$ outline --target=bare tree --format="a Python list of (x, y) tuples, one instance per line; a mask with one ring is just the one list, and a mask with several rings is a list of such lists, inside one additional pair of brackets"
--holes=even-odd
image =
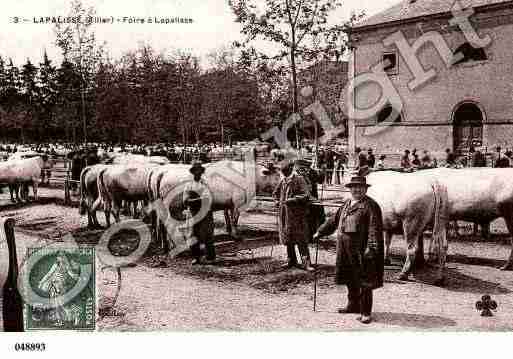
[(92, 7), (86, 8), (81, 0), (72, 0), (69, 16), (81, 19), (75, 23), (63, 24), (56, 24), (55, 30), (56, 38), (56, 44), (61, 50), (65, 60), (69, 61), (75, 65), (79, 72), (81, 77), (80, 95), (81, 101), (81, 116), (82, 122), (84, 143), (87, 143), (87, 120), (86, 116), (87, 106), (86, 102), (87, 98), (94, 86), (94, 77), (96, 69), (102, 58), (104, 53), (104, 45), (97, 42), (91, 19), (95, 16), (95, 9)]

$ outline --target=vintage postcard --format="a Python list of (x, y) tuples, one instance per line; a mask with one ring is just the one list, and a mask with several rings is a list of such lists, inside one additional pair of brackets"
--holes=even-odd
[[(95, 331), (94, 336), (124, 332), (284, 332), (378, 333), (385, 332), (513, 332), (513, 106), (513, 0), (150, 0), (22, 0), (3, 3), (0, 18), (0, 280), (2, 307), (0, 329), (6, 332), (37, 331), (67, 335), (66, 331)], [(42, 351), (41, 343), (22, 342), (17, 351)]]

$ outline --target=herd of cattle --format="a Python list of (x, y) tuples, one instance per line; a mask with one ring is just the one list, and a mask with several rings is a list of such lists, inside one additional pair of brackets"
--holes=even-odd
[[(80, 179), (81, 196), (80, 205), (80, 213), (88, 216), (88, 226), (100, 226), (95, 212), (99, 209), (103, 209), (107, 226), (110, 226), (110, 219), (111, 213), (116, 221), (120, 222), (120, 211), (124, 203), (136, 205), (142, 201), (144, 209), (153, 208), (157, 215), (153, 220), (154, 226), (160, 229), (155, 231), (159, 239), (165, 230), (165, 222), (170, 215), (174, 218), (180, 219), (185, 208), (182, 201), (183, 191), (187, 183), (191, 181), (190, 165), (184, 164), (177, 164), (159, 165), (148, 162), (134, 165), (122, 164), (107, 165), (101, 164), (87, 167), (82, 171)], [(206, 171), (205, 175), (211, 195), (211, 207), (213, 211), (224, 211), (228, 233), (233, 236), (232, 229), (236, 231), (240, 208), (255, 198), (249, 193), (249, 189), (254, 183), (255, 193), (264, 193), (269, 194), (278, 183), (280, 178), (277, 169), (255, 164), (251, 176), (247, 176), (249, 169), (247, 163), (225, 160), (206, 165)], [(165, 211), (156, 211), (156, 204), (164, 206)]]
[[(406, 258), (400, 277), (406, 279), (415, 265), (421, 265), (424, 260), (423, 235), (426, 229), (432, 229), (432, 239), (429, 252), (438, 259), (438, 282), (442, 284), (448, 245), (447, 238), (447, 227), (450, 220), (462, 220), (485, 225), (498, 218), (503, 218), (510, 234), (513, 234), (513, 184), (510, 180), (513, 175), (513, 169), (491, 168), (478, 168), (460, 169), (438, 168), (411, 173), (401, 173), (390, 171), (378, 171), (367, 174), (367, 180), (371, 185), (367, 194), (376, 200), (382, 209), (385, 234), (385, 257), (389, 258), (392, 234), (403, 234), (407, 245)], [(189, 171), (190, 166), (185, 164), (163, 164), (157, 159), (143, 156), (139, 158), (117, 160), (112, 164), (100, 164), (84, 168), (80, 177), (80, 213), (88, 216), (88, 227), (100, 226), (95, 212), (103, 208), (107, 225), (110, 226), (110, 215), (119, 223), (123, 203), (145, 203), (144, 208), (153, 210), (152, 224), (160, 241), (164, 240), (166, 220), (171, 216), (180, 219), (184, 209), (182, 201), (183, 188), (191, 178)], [(256, 164), (250, 169), (247, 163), (223, 160), (206, 165), (206, 176), (212, 200), (211, 207), (213, 211), (224, 211), (228, 233), (235, 235), (240, 209), (256, 198), (251, 195), (251, 186), (255, 195), (269, 195), (279, 181), (281, 176), (275, 168)], [(8, 161), (0, 164), (0, 183), (9, 185), (12, 200), (20, 189), (32, 184), (35, 199), (37, 199), (37, 186), (41, 176), (41, 170), (52, 166), (51, 160), (44, 161), (41, 156), (27, 159)], [(336, 202), (345, 198), (348, 193), (323, 190), (321, 202)], [(502, 269), (513, 270), (513, 241), (512, 237), (511, 255)], [(164, 211), (156, 211), (152, 204), (158, 203)]]

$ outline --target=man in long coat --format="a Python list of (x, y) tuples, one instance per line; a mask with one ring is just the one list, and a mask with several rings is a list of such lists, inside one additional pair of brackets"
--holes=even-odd
[(290, 268), (298, 266), (295, 250), (295, 245), (297, 245), (303, 262), (303, 269), (310, 271), (314, 270), (311, 264), (308, 243), (312, 236), (311, 229), (308, 218), (310, 213), (309, 208), (310, 195), (307, 184), (303, 177), (293, 171), (294, 163), (290, 161), (283, 161), (280, 167), (283, 177), (273, 193), (273, 197), (278, 203), (279, 211), (278, 216), (279, 235), (280, 243), (284, 244), (287, 248), (288, 262), (285, 267)]
[[(190, 170), (193, 176), (193, 180), (186, 185), (183, 194), (183, 200), (185, 207), (189, 209), (191, 216), (198, 216), (197, 223), (193, 224), (192, 230), (192, 234), (197, 240), (195, 244), (191, 246), (191, 251), (194, 258), (193, 264), (214, 264), (216, 257), (215, 247), (213, 242), (214, 226), (213, 213), (211, 208), (201, 208), (205, 203), (204, 199), (210, 195), (206, 180), (202, 176), (205, 170), (200, 161), (194, 161)], [(202, 263), (201, 256), (201, 246), (202, 242), (205, 246), (206, 252), (206, 261)], [(208, 204), (210, 207), (210, 201)]]
[(314, 236), (315, 241), (320, 237), (326, 236), (338, 231), (335, 282), (340, 285), (348, 285), (348, 303), (346, 307), (339, 309), (339, 313), (362, 313), (358, 320), (366, 324), (370, 323), (373, 299), (372, 291), (383, 286), (384, 264), (383, 222), (381, 209), (375, 201), (366, 195), (368, 186), (365, 177), (356, 176), (346, 186), (350, 188), (351, 194), (351, 199), (345, 202), (335, 215), (322, 225)]
[[(306, 183), (308, 187), (309, 193), (312, 199), (315, 200), (319, 199), (318, 183), (322, 183), (323, 179), (321, 175), (315, 170), (311, 167), (312, 163), (306, 160), (297, 160), (295, 163), (295, 170), (298, 175), (302, 176)], [(310, 230), (309, 234), (313, 235), (317, 230), (319, 228), (320, 224), (324, 222), (326, 218), (323, 206), (310, 206), (309, 211), (308, 221), (310, 226)]]

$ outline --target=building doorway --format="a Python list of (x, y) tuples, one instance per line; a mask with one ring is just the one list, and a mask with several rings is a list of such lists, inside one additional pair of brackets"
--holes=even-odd
[(458, 155), (467, 155), (471, 146), (481, 146), (483, 139), (483, 114), (480, 108), (475, 104), (470, 102), (461, 104), (454, 113), (453, 122), (453, 151)]

